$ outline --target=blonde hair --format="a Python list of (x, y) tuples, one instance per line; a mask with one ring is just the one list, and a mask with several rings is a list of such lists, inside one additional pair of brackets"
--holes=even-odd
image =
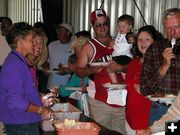
[(43, 44), (42, 49), (40, 54), (36, 59), (33, 54), (29, 54), (27, 57), (29, 62), (32, 66), (36, 66), (38, 69), (42, 69), (42, 66), (47, 59), (48, 55), (47, 43), (48, 39), (44, 31), (40, 28), (36, 29), (34, 29), (34, 37), (39, 36), (43, 37)]
[(73, 42), (72, 41), (72, 46), (73, 50), (76, 50), (76, 48), (82, 48), (83, 45), (89, 40), (90, 40), (90, 38), (81, 36), (82, 37), (75, 38)]

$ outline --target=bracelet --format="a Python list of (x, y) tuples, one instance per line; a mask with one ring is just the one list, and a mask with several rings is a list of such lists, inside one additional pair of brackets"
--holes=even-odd
[(36, 112), (39, 114), (43, 113), (42, 112), (42, 107), (39, 107), (38, 111)]

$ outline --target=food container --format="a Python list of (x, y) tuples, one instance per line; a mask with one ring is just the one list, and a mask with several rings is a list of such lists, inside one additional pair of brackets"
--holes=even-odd
[[(58, 103), (54, 104), (51, 108), (55, 113), (61, 112), (65, 112), (72, 111), (72, 109), (74, 106), (67, 102), (68, 103)], [(69, 110), (70, 108), (71, 105), (71, 110)]]
[(64, 121), (66, 119), (72, 119), (78, 121), (79, 121), (80, 116), (81, 112), (80, 110), (71, 104), (69, 103), (57, 103), (55, 104), (51, 107), (54, 112), (55, 118), (55, 120), (51, 121), (47, 120), (43, 120), (41, 123), (41, 127), (42, 131), (54, 131), (55, 129), (52, 124), (57, 120), (60, 121)]
[(62, 123), (55, 123), (54, 126), (55, 126), (58, 133), (58, 135), (99, 135), (100, 127), (96, 124), (92, 122), (77, 122), (77, 124), (76, 125), (72, 127), (62, 125), (64, 124)]

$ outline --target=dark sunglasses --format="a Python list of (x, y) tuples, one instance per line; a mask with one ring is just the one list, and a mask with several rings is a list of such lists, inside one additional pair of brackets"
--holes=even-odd
[(103, 23), (97, 23), (94, 25), (96, 28), (105, 27), (109, 25), (109, 23), (107, 21)]

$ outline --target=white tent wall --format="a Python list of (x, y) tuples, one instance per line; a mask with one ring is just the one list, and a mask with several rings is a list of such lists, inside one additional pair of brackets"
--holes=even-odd
[(34, 23), (39, 21), (43, 21), (42, 12), (41, 4), (41, 0), (7, 0), (8, 2), (8, 12), (7, 12), (9, 17), (11, 18), (13, 22), (19, 22), (21, 21), (28, 22), (28, 23), (33, 25)]
[[(74, 27), (74, 32), (77, 32), (81, 30), (87, 30), (89, 29), (91, 24), (90, 25), (89, 17), (91, 12), (95, 9), (100, 7), (101, 3), (103, 0), (64, 0), (63, 11), (63, 21), (66, 22), (71, 23)], [(133, 16), (135, 20), (134, 29), (135, 33), (141, 26), (145, 25), (141, 16), (137, 8), (134, 3), (134, 0), (104, 0), (104, 4), (103, 4), (102, 8), (104, 8), (107, 13), (110, 17), (111, 23), (111, 35), (114, 36), (116, 35), (116, 21), (118, 17), (125, 13)], [(160, 32), (164, 33), (163, 31), (162, 18), (162, 14), (165, 10), (169, 8), (176, 7), (180, 8), (180, 0), (136, 0), (136, 2), (139, 8), (145, 19), (146, 23), (150, 25), (154, 25)]]
[[(116, 35), (116, 21), (118, 17), (125, 13), (133, 16), (135, 20), (134, 30), (136, 33), (138, 29), (145, 24), (136, 6), (135, 5), (134, 1), (136, 1), (137, 4), (147, 24), (154, 25), (160, 32), (164, 33), (163, 31), (162, 18), (162, 14), (165, 10), (169, 8), (176, 7), (180, 8), (180, 0), (68, 0), (63, 0), (63, 22), (67, 22), (73, 25), (75, 33), (81, 30), (89, 30), (91, 24), (90, 23), (89, 18), (91, 11), (100, 7), (102, 2), (103, 1), (105, 2), (102, 6), (110, 17), (111, 23), (111, 35), (114, 36)], [(3, 7), (0, 11), (3, 16), (8, 16), (14, 21), (12, 22), (25, 21), (33, 25), (35, 22), (39, 21), (43, 21), (41, 4), (41, 0), (0, 0), (1, 6)], [(2, 6), (6, 2), (7, 7), (6, 9), (6, 6)]]
[(6, 3), (5, 2), (7, 1), (3, 0), (0, 0), (0, 16), (6, 16)]

